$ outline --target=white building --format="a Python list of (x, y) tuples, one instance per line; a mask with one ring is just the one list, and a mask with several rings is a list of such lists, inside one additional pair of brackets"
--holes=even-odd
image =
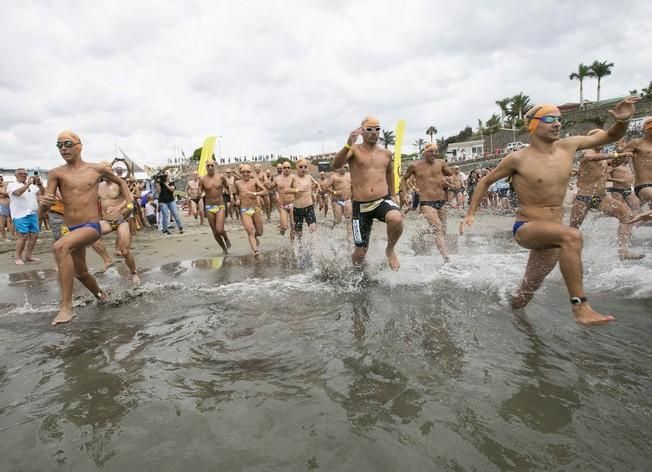
[(484, 153), (484, 140), (475, 140), (473, 141), (451, 143), (448, 145), (446, 155), (448, 162), (463, 162), (467, 160), (474, 160), (483, 157)]

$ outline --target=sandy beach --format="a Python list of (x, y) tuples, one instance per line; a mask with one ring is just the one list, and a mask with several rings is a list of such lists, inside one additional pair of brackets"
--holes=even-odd
[[(139, 269), (150, 269), (168, 263), (210, 257), (219, 256), (223, 253), (213, 238), (207, 223), (202, 226), (184, 212), (181, 216), (184, 227), (184, 234), (180, 234), (172, 227), (172, 236), (164, 236), (158, 231), (151, 228), (145, 228), (137, 232), (132, 242), (132, 248)], [(35, 270), (53, 269), (55, 266), (51, 248), (53, 241), (52, 234), (48, 229), (40, 233), (33, 255), (41, 261), (18, 266), (14, 263), (15, 251), (15, 242), (0, 243), (0, 273), (16, 273)], [(478, 214), (476, 222), (470, 231), (475, 234), (485, 234), (510, 230), (514, 216), (497, 215), (490, 212), (483, 212)], [(252, 254), (244, 229), (239, 221), (227, 220), (226, 229), (232, 243), (232, 247), (229, 254), (233, 256), (244, 256)], [(280, 236), (278, 229), (278, 215), (274, 211), (271, 223), (265, 223), (264, 234), (261, 240), (261, 253), (277, 250), (288, 240), (288, 236)], [(332, 230), (332, 216), (330, 212), (328, 216), (318, 215), (318, 225), (320, 233), (327, 234)], [(114, 256), (115, 235), (111, 234), (102, 238), (114, 260), (114, 264), (124, 264), (120, 256)], [(102, 268), (101, 258), (91, 249), (87, 249), (87, 261), (90, 268), (96, 271)], [(456, 236), (460, 219), (454, 211), (450, 214), (448, 228), (448, 235)], [(405, 224), (409, 226), (422, 224), (422, 217), (413, 211), (406, 216)], [(381, 222), (374, 225), (374, 238), (385, 240), (385, 226)], [(344, 231), (344, 222), (335, 231)], [(348, 252), (347, 248), (342, 249)]]

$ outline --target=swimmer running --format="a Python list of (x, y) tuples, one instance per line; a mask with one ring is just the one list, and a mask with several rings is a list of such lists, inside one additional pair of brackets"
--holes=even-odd
[(526, 124), (531, 137), (530, 146), (507, 155), (492, 172), (478, 182), (466, 216), (460, 224), (460, 233), (474, 222), (474, 216), (479, 204), (490, 185), (500, 179), (511, 176), (514, 188), (520, 203), (513, 229), (514, 241), (531, 251), (524, 276), (512, 299), (512, 309), (524, 308), (558, 261), (570, 298), (571, 308), (577, 323), (588, 325), (607, 323), (615, 318), (595, 312), (588, 302), (583, 287), (581, 253), (583, 243), (581, 232), (562, 223), (563, 213), (563, 203), (572, 171), (573, 160), (578, 149), (591, 149), (620, 139), (626, 132), (639, 97), (629, 97), (617, 104), (614, 109), (609, 111), (615, 122), (608, 131), (600, 131), (590, 136), (576, 136), (560, 139), (561, 123), (561, 114), (558, 108), (552, 105), (537, 105), (526, 114)]

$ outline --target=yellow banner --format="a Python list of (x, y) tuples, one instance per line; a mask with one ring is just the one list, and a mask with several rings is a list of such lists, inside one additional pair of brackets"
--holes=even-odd
[(401, 151), (405, 129), (406, 124), (405, 120), (399, 120), (396, 127), (395, 137), (394, 158), (394, 182), (395, 192), (399, 191), (400, 180), (401, 160), (402, 156)]
[(199, 176), (204, 176), (207, 174), (206, 165), (207, 161), (213, 157), (216, 140), (216, 136), (208, 136), (203, 142), (201, 155), (197, 171)]

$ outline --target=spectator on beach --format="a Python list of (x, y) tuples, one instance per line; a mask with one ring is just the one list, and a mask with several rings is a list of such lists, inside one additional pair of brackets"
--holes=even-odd
[(156, 184), (157, 191), (159, 195), (159, 205), (161, 212), (162, 222), (162, 227), (161, 229), (163, 233), (169, 235), (170, 233), (168, 229), (171, 213), (176, 223), (179, 233), (183, 234), (183, 227), (179, 215), (175, 198), (173, 193), (175, 189), (174, 183), (168, 181), (168, 175), (164, 174)]
[(12, 229), (11, 216), (9, 203), (10, 201), (9, 195), (2, 175), (0, 175), (0, 232), (3, 242), (11, 239)]
[[(38, 206), (38, 196), (43, 194), (44, 190), (41, 180), (39, 176), (28, 177), (26, 169), (22, 168), (18, 168), (15, 173), (16, 181), (11, 183), (7, 186), (7, 190), (10, 200), (10, 210), (17, 235), (16, 238), (16, 251), (15, 264), (22, 265), (26, 262), (39, 261), (39, 259), (32, 257), (32, 253), (38, 238), (39, 229)], [(24, 258), (23, 251), (25, 252)]]

